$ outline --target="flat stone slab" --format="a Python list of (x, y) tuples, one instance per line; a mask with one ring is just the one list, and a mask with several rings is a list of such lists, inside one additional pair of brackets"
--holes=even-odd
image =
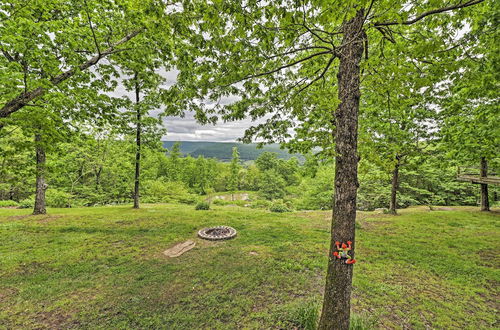
[(179, 257), (179, 256), (195, 247), (196, 243), (195, 242), (191, 240), (187, 240), (187, 241), (178, 244), (168, 249), (163, 252), (167, 257)]

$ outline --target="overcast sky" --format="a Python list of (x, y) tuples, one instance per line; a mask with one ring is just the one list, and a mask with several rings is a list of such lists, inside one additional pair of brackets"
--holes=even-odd
[[(244, 131), (252, 125), (252, 121), (249, 119), (227, 123), (221, 122), (214, 125), (199, 125), (194, 118), (194, 113), (186, 111), (185, 117), (166, 117), (163, 121), (163, 125), (167, 130), (167, 134), (161, 139), (167, 141), (206, 141), (229, 142), (233, 142), (244, 135)], [(165, 86), (167, 87), (176, 83), (177, 71), (164, 71), (160, 73), (166, 78)], [(112, 95), (117, 96), (122, 96), (127, 95), (132, 98), (132, 93), (128, 93), (120, 84)], [(234, 98), (227, 98), (219, 102), (222, 104), (237, 100)], [(153, 115), (160, 111), (153, 111), (151, 114)], [(127, 77), (122, 76), (123, 79), (127, 79)]]
[(174, 117), (165, 118), (164, 125), (167, 129), (167, 134), (162, 140), (177, 141), (208, 141), (231, 142), (243, 136), (245, 129), (251, 126), (251, 120), (236, 121), (238, 122), (219, 123), (215, 125), (201, 125), (197, 123), (193, 116), (193, 113), (187, 113), (184, 118)]

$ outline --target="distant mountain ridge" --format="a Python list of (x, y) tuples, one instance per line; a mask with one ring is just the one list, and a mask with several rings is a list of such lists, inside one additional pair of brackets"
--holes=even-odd
[(216, 142), (194, 141), (163, 141), (163, 147), (168, 150), (171, 149), (175, 142), (179, 142), (181, 152), (186, 155), (190, 155), (195, 158), (201, 155), (206, 158), (215, 158), (224, 161), (229, 161), (232, 156), (232, 148), (237, 147), (242, 161), (251, 161), (257, 159), (260, 154), (267, 151), (277, 153), (279, 158), (285, 159), (289, 159), (296, 156), (299, 160), (303, 160), (303, 156), (299, 154), (291, 154), (285, 149), (281, 149), (279, 144), (272, 144), (263, 146), (263, 148), (259, 149), (257, 148), (257, 144), (247, 144), (232, 142)]

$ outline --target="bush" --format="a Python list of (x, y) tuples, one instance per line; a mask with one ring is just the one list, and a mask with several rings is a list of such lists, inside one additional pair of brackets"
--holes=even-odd
[(250, 201), (241, 200), (237, 200), (231, 201), (233, 200), (214, 199), (212, 202), (213, 204), (218, 205), (235, 205), (243, 207), (250, 203), (248, 202)]
[(177, 201), (180, 203), (191, 205), (195, 203), (196, 203), (197, 199), (198, 198), (194, 195), (188, 193), (188, 194), (180, 196), (177, 197)]
[(297, 191), (298, 199), (296, 205), (298, 209), (315, 210), (330, 210), (333, 206), (333, 179), (334, 173), (333, 168), (329, 166), (326, 166), (319, 169), (315, 177), (311, 178), (305, 178)]
[(266, 170), (262, 175), (260, 179), (259, 190), (259, 195), (264, 198), (270, 200), (281, 198), (285, 197), (285, 191), (286, 183), (284, 179), (274, 170)]
[(274, 201), (269, 208), (270, 211), (273, 212), (283, 213), (284, 212), (290, 212), (292, 211), (291, 207), (290, 207), (281, 201)]
[(215, 199), (211, 202), (215, 205), (226, 205), (226, 201), (225, 201), (221, 199)]
[(197, 203), (195, 207), (195, 210), (209, 210), (210, 208), (210, 204), (207, 202), (204, 201)]
[(0, 207), (14, 207), (19, 206), (19, 203), (15, 201), (11, 200), (0, 200)]
[(66, 208), (71, 207), (71, 203), (72, 195), (63, 191), (62, 191), (55, 189), (48, 189), (46, 192), (46, 205), (50, 207), (62, 208)]
[(263, 208), (265, 209), (270, 207), (271, 206), (271, 202), (266, 200), (254, 200), (250, 205), (251, 208)]
[(144, 182), (144, 192), (140, 199), (145, 203), (165, 203), (178, 202), (186, 204), (194, 204), (197, 199), (195, 195), (189, 193), (184, 184), (185, 183), (172, 181), (173, 182), (167, 182), (159, 180), (150, 180)]
[(19, 202), (19, 208), (33, 208), (34, 206), (34, 196), (32, 196), (32, 197), (24, 199)]

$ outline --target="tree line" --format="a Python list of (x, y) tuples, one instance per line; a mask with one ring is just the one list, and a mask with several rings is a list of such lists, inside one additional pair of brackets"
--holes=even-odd
[[(147, 203), (159, 203), (178, 202), (190, 204), (209, 198), (214, 194), (240, 191), (255, 192), (254, 199), (271, 201), (282, 200), (293, 209), (323, 210), (332, 208), (333, 199), (333, 184), (330, 179), (334, 172), (334, 164), (311, 154), (307, 155), (303, 164), (295, 157), (287, 160), (279, 158), (279, 154), (265, 151), (253, 162), (241, 162), (237, 148), (233, 146), (233, 155), (230, 163), (200, 156), (195, 158), (181, 153), (179, 143), (175, 143), (169, 150), (163, 148), (159, 135), (147, 140), (141, 152), (140, 200)], [(100, 132), (66, 134), (66, 141), (58, 143), (47, 151), (44, 181), (46, 188), (46, 204), (50, 207), (73, 207), (133, 203), (135, 195), (135, 141), (132, 133), (127, 137)], [(439, 144), (429, 147), (429, 152), (416, 155), (408, 155), (399, 163), (398, 186), (394, 188), (394, 164), (379, 156), (383, 153), (376, 153), (377, 159), (368, 154), (360, 163), (360, 185), (356, 209), (368, 211), (383, 207), (393, 214), (397, 209), (417, 205), (477, 205), (480, 199), (478, 187), (456, 181), (456, 163), (447, 158), (445, 149)], [(0, 158), (2, 163), (0, 181), (0, 198), (5, 205), (33, 207), (37, 183), (37, 142), (19, 128), (8, 126), (11, 131), (9, 144), (0, 139)], [(490, 200), (497, 201), (498, 189), (490, 189)], [(265, 202), (257, 205), (268, 206)]]
[[(159, 134), (161, 116), (182, 116), (186, 110), (195, 112), (196, 121), (212, 124), (218, 120), (263, 119), (262, 123), (248, 129), (243, 139), (283, 143), (293, 152), (308, 153), (319, 149), (322, 157), (334, 163), (334, 189), (331, 253), (335, 252), (335, 241), (353, 241), (352, 254), (355, 250), (355, 221), (359, 195), (362, 191), (362, 162), (385, 164), (392, 174), (391, 207), (395, 212), (397, 191), (419, 187), (424, 179), (417, 179), (410, 188), (404, 179), (415, 159), (436, 152), (435, 139), (439, 139), (447, 157), (461, 163), (481, 165), (481, 176), (498, 164), (499, 133), (497, 24), (500, 3), (490, 0), (459, 0), (450, 2), (365, 0), (331, 1), (202, 1), (195, 0), (166, 2), (153, 0), (85, 1), (59, 0), (33, 1), (16, 0), (0, 3), (0, 136), (9, 162), (24, 155), (11, 152), (20, 144), (34, 147), (36, 185), (34, 213), (45, 213), (44, 199), (50, 170), (46, 155), (56, 151), (74, 131), (100, 129), (108, 135), (110, 128), (120, 129), (110, 148), (117, 148), (132, 136), (132, 144), (133, 194), (134, 206), (139, 208), (142, 168), (148, 152), (145, 143), (149, 134)], [(348, 329), (353, 266), (342, 264), (330, 256), (320, 329)], [(94, 185), (102, 185), (104, 167), (97, 162), (89, 168), (80, 166), (82, 176), (93, 170)], [(488, 210), (488, 185), (481, 185), (483, 209)], [(165, 72), (176, 72), (175, 83), (167, 81)], [(3, 170), (26, 181), (20, 174), (28, 168), (15, 171)], [(235, 189), (234, 180), (230, 180), (230, 189)], [(421, 163), (418, 171), (428, 166)], [(439, 137), (428, 135), (438, 131)]]

